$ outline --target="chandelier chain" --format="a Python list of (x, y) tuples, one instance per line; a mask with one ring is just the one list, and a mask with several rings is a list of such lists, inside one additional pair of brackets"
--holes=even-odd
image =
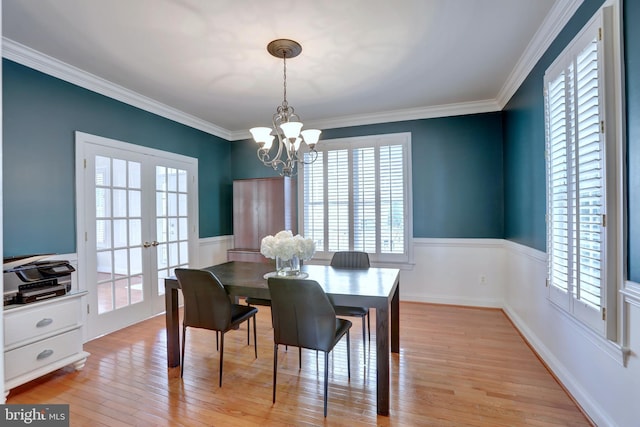
[(287, 93), (286, 64), (286, 52), (283, 52), (283, 65), (284, 63), (283, 70), (283, 98), (283, 105), (287, 107)]

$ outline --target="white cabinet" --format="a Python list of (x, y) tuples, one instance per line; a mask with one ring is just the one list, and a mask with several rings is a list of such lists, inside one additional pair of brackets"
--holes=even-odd
[(67, 365), (73, 365), (76, 370), (82, 369), (89, 354), (83, 350), (81, 329), (82, 325), (81, 298), (87, 291), (77, 292), (31, 304), (6, 306), (4, 310), (4, 360), (5, 398), (11, 389)]

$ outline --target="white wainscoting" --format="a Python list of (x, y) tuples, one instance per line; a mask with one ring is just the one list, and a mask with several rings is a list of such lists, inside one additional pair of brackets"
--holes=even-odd
[(219, 236), (217, 237), (213, 237), (201, 239), (199, 241), (199, 251), (197, 264), (191, 265), (192, 268), (202, 268), (223, 263), (227, 261), (227, 250), (234, 248), (234, 241), (233, 236)]
[(422, 238), (414, 240), (414, 264), (411, 270), (401, 270), (400, 281), (400, 300), (409, 301), (501, 308), (503, 304), (506, 283), (504, 278), (505, 260), (503, 239), (441, 239)]
[(598, 426), (621, 427), (640, 425), (640, 406), (637, 401), (640, 394), (640, 369), (638, 333), (640, 329), (640, 307), (628, 307), (628, 317), (622, 321), (627, 322), (629, 333), (629, 355), (625, 366), (623, 362), (623, 352), (621, 347), (596, 335), (549, 302), (545, 283), (546, 273), (546, 253), (505, 240), (505, 280), (504, 311), (538, 354), (585, 411)]

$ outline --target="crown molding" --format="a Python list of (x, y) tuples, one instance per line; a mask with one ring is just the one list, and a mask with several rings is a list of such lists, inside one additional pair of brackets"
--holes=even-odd
[[(473, 114), (499, 111), (500, 107), (495, 100), (484, 100), (464, 103), (448, 104), (421, 108), (397, 110), (391, 111), (368, 114), (346, 116), (321, 120), (305, 122), (306, 128), (329, 129), (396, 122), (432, 118)], [(233, 141), (237, 140), (250, 139), (252, 135), (247, 131), (231, 132), (229, 139)]]
[(81, 87), (163, 117), (224, 139), (229, 140), (230, 136), (229, 131), (204, 120), (188, 114), (99, 77), (30, 48), (5, 37), (2, 37), (2, 56), (10, 60)]
[(554, 3), (551, 10), (520, 58), (498, 95), (496, 99), (500, 110), (502, 110), (524, 81), (528, 75), (564, 27), (582, 4), (584, 0), (559, 0)]
[[(501, 111), (515, 93), (533, 68), (584, 0), (559, 0), (554, 3), (550, 12), (514, 68), (496, 98), (465, 103), (460, 103), (348, 116), (308, 122), (308, 126), (321, 129), (329, 129), (433, 118)], [(176, 109), (58, 60), (7, 38), (2, 37), (2, 56), (13, 61), (84, 88), (202, 131), (230, 141), (251, 139), (249, 130), (231, 131)]]

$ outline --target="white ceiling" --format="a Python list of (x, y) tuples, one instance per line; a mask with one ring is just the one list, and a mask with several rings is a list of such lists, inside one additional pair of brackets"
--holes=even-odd
[(228, 0), (3, 0), (3, 56), (131, 103), (229, 139), (247, 138), (250, 126), (270, 125), (271, 117), (282, 100), (282, 61), (269, 55), (265, 46), (275, 38), (292, 38), (304, 47), (301, 55), (287, 62), (287, 98), (307, 126), (326, 128), (485, 111), (496, 111), (503, 107), (549, 43), (582, 0)]

